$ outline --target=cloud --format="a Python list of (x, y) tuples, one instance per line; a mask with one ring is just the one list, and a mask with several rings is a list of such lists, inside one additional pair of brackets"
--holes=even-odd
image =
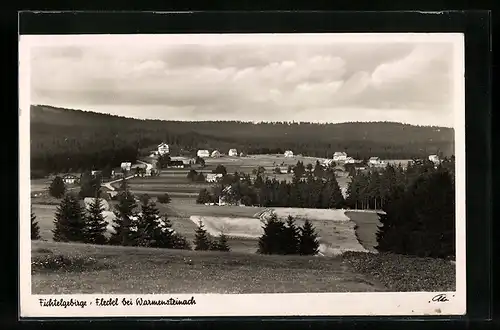
[(108, 111), (138, 114), (136, 109), (142, 108), (140, 115), (151, 118), (201, 119), (276, 120), (331, 121), (377, 119), (436, 124), (435, 118), (440, 118), (443, 125), (453, 125), (448, 121), (452, 116), (452, 48), (450, 44), (408, 43), (378, 43), (380, 44), (337, 43), (317, 45), (283, 44), (247, 45), (243, 44), (207, 45), (113, 45), (105, 46), (39, 47), (31, 50), (32, 102), (99, 111)]

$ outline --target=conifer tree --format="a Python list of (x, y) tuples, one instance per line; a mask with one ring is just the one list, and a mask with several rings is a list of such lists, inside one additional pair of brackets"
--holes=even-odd
[(258, 246), (258, 253), (263, 254), (285, 254), (284, 243), (284, 230), (285, 228), (283, 222), (280, 221), (274, 212), (269, 219), (268, 219), (263, 227), (264, 231), (263, 235), (259, 239)]
[(217, 245), (217, 249), (218, 251), (229, 252), (230, 250), (230, 248), (228, 244), (227, 236), (223, 233), (221, 233), (218, 238)]
[(84, 241), (85, 243), (102, 245), (107, 243), (107, 239), (105, 235), (106, 231), (107, 223), (103, 215), (104, 208), (101, 200), (102, 199), (98, 197), (99, 191), (96, 196), (89, 206), (85, 220), (85, 232)]
[(53, 240), (57, 242), (84, 242), (85, 232), (85, 222), (83, 210), (77, 198), (71, 194), (67, 194), (58, 206), (55, 216), (53, 234)]
[[(165, 224), (159, 215), (159, 211), (156, 206), (156, 204), (152, 201), (148, 195), (142, 195), (141, 198), (141, 213), (139, 214), (137, 226), (138, 245), (149, 247), (166, 247), (164, 245), (168, 245), (163, 236), (162, 227), (166, 228)], [(164, 234), (167, 235), (171, 234), (170, 229)]]
[(283, 240), (284, 250), (285, 254), (299, 254), (299, 243), (300, 235), (299, 228), (295, 225), (295, 221), (293, 217), (289, 215), (285, 224), (283, 236)]
[(136, 237), (137, 223), (133, 220), (135, 217), (135, 209), (137, 206), (135, 199), (128, 189), (126, 180), (122, 180), (123, 191), (118, 194), (118, 204), (116, 205), (114, 210), (115, 218), (113, 227), (115, 232), (111, 236), (109, 242), (114, 245), (131, 246), (136, 245), (135, 241)]
[(66, 188), (64, 183), (61, 177), (60, 176), (56, 176), (51, 183), (49, 187), (49, 194), (55, 198), (59, 198), (63, 197), (66, 191)]
[(299, 253), (302, 255), (316, 255), (319, 250), (319, 243), (315, 229), (312, 225), (310, 221), (306, 219), (304, 225), (300, 229)]
[(196, 229), (194, 243), (195, 247), (194, 249), (198, 251), (209, 250), (211, 246), (211, 241), (206, 230), (205, 231), (204, 225), (202, 221), (199, 221), (199, 224), (197, 229)]
[(40, 230), (38, 222), (36, 219), (36, 215), (31, 210), (31, 240), (36, 240), (40, 239)]

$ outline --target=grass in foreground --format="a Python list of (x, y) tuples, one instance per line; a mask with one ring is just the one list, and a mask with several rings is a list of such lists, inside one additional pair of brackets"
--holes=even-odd
[(426, 291), (430, 292), (447, 291), (455, 291), (456, 285), (456, 266), (449, 261), (441, 259), (428, 258), (424, 258), (386, 253), (377, 254), (358, 252), (346, 252), (342, 257), (345, 262), (355, 271), (375, 279), (384, 285), (392, 292), (411, 292)]
[(37, 294), (115, 293), (133, 293), (137, 294), (160, 293), (264, 293), (319, 292), (357, 292), (386, 291), (377, 281), (371, 281), (365, 276), (354, 273), (338, 258), (289, 256), (264, 256), (255, 254), (186, 251), (176, 250), (118, 247), (67, 243), (40, 242), (34, 241), (32, 245), (32, 293)]

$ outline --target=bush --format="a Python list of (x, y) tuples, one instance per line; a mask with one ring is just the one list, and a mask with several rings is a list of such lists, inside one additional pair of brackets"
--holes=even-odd
[(66, 191), (66, 188), (64, 183), (61, 177), (57, 176), (56, 176), (51, 183), (49, 187), (49, 193), (52, 197), (59, 198), (63, 197)]
[(200, 191), (196, 201), (197, 204), (202, 204), (209, 203), (213, 202), (213, 197), (210, 193), (206, 188), (204, 188), (200, 190)]
[(164, 193), (163, 195), (158, 196), (158, 202), (162, 204), (167, 204), (171, 202), (171, 198), (168, 193)]
[(227, 171), (224, 165), (218, 164), (220, 165), (217, 165), (215, 169), (211, 172), (215, 174), (219, 174), (226, 175), (227, 173)]

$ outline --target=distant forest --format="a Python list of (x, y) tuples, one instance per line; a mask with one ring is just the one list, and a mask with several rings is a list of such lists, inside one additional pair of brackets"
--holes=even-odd
[(34, 104), (31, 108), (31, 169), (40, 172), (60, 172), (79, 171), (108, 166), (118, 166), (123, 160), (134, 161), (143, 153), (162, 141), (171, 145), (171, 152), (195, 155), (197, 149), (217, 149), (224, 153), (230, 148), (235, 148), (248, 154), (281, 153), (287, 150), (306, 156), (331, 158), (335, 151), (346, 151), (350, 156), (360, 159), (377, 156), (383, 159), (400, 159), (425, 158), (430, 154), (453, 155), (454, 133), (453, 128), (419, 126), (390, 122), (355, 122), (332, 124), (281, 122), (254, 123), (231, 121), (178, 121), (144, 120), (78, 110), (66, 109)]

